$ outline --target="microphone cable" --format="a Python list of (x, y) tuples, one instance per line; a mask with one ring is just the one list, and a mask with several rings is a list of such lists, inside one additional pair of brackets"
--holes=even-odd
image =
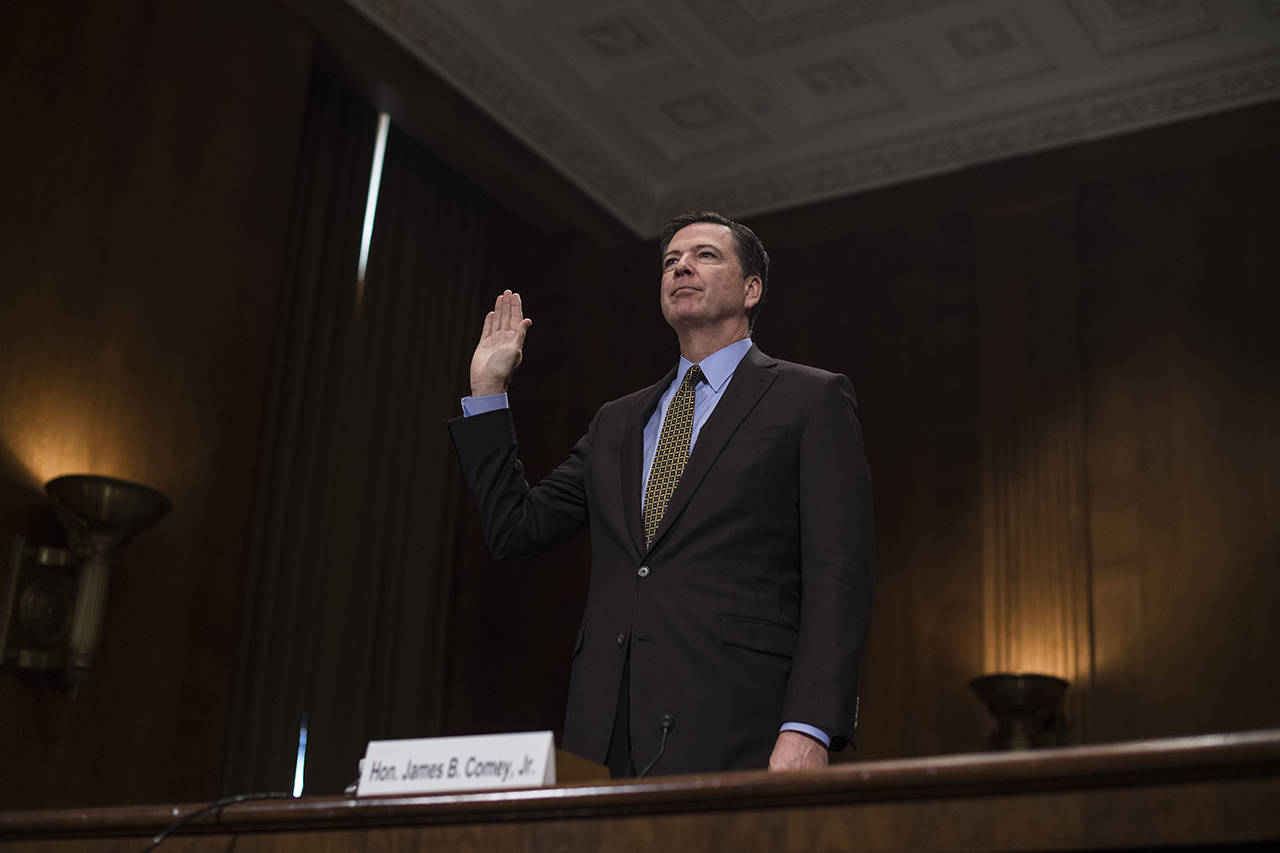
[(189, 822), (200, 816), (236, 803), (254, 800), (277, 799), (294, 799), (293, 794), (286, 792), (254, 792), (228, 796), (212, 802), (183, 816), (167, 826), (153, 837), (150, 844), (143, 849), (143, 853), (153, 850), (157, 847), (174, 832)]

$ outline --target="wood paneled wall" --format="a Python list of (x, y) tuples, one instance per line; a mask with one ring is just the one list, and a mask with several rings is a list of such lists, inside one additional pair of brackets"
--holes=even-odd
[(1069, 708), (1079, 736), (1083, 723), (1083, 703), (1091, 682), (1089, 571), (1081, 398), (1075, 195), (1066, 193), (1027, 199), (1023, 204), (976, 210), (980, 322), (980, 398), (982, 402), (982, 505), (983, 672), (1046, 672), (1071, 681)]
[[(1280, 148), (1273, 141), (1262, 150), (1197, 160), (1187, 166), (1084, 187), (1079, 206), (1084, 395), (1095, 671), (1089, 734), (1096, 739), (1280, 725), (1280, 574), (1280, 281)], [(1280, 127), (1274, 106), (1258, 129)]]
[(880, 582), (868, 652), (860, 757), (896, 756), (979, 749), (992, 724), (965, 685), (970, 677), (996, 670), (1040, 670), (1072, 681), (1067, 707), (1072, 740), (1091, 742), (1280, 725), (1280, 662), (1269, 652), (1280, 644), (1280, 374), (1280, 240), (1280, 105), (1273, 104), (757, 219), (752, 225), (771, 243), (776, 282), (761, 341), (770, 352), (846, 371), (858, 386), (877, 498)]
[(7, 131), (0, 136), (0, 251), (3, 300), (0, 317), (0, 528), (6, 556), (13, 532), (60, 536), (43, 500), (43, 482), (62, 473), (100, 473), (147, 483), (172, 497), (174, 511), (123, 549), (112, 583), (100, 656), (78, 699), (0, 673), (0, 808), (194, 799), (215, 793), (224, 699), (235, 642), (241, 572), (300, 121), (310, 72), (310, 37), (266, 4), (251, 2), (4, 4), (0, 13), (0, 98)]

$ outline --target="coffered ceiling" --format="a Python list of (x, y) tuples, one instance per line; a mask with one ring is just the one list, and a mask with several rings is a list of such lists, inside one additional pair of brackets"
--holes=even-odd
[(710, 207), (735, 217), (771, 211), (1047, 148), (1095, 139), (1280, 97), (1280, 0), (685, 0), (347, 0), (526, 143), (641, 236), (652, 236), (674, 211)]

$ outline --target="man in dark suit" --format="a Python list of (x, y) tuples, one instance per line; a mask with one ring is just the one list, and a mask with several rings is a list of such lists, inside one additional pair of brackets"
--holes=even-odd
[(759, 767), (778, 769), (819, 767), (854, 734), (859, 666), (872, 596), (873, 531), (870, 486), (852, 386), (844, 376), (768, 357), (753, 345), (748, 333), (767, 284), (768, 256), (751, 229), (706, 211), (676, 217), (662, 235), (661, 309), (680, 342), (679, 366), (653, 386), (604, 405), (564, 463), (531, 489), (524, 479), (505, 390), (519, 362), (529, 321), (517, 293), (504, 291), (487, 317), (470, 369), (472, 396), (463, 400), (465, 416), (449, 422), (455, 448), (482, 515), (489, 547), (498, 558), (531, 552), (590, 526), (592, 562), (587, 605), (575, 645), (563, 746), (609, 767), (615, 776), (631, 775), (660, 755), (653, 772), (672, 773)]

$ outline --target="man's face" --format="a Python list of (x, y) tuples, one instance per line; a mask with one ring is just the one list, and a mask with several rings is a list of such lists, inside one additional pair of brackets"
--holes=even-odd
[(735, 250), (733, 236), (728, 227), (716, 223), (698, 222), (684, 227), (673, 236), (662, 259), (661, 307), (668, 324), (677, 330), (702, 326), (732, 325), (738, 319), (746, 324), (746, 311), (757, 303), (760, 297), (761, 283), (758, 276), (744, 276)]

